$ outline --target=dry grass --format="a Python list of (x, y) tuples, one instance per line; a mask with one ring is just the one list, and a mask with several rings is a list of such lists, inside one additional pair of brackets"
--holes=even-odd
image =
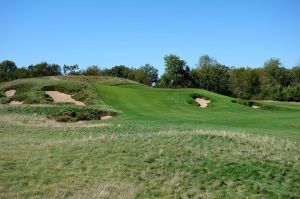
[(29, 127), (40, 127), (69, 128), (78, 128), (78, 127), (83, 128), (102, 127), (109, 126), (113, 125), (110, 123), (96, 122), (80, 121), (71, 123), (59, 122), (56, 121), (52, 119), (49, 119), (43, 116), (35, 115), (30, 115), (10, 114), (0, 114), (0, 121), (7, 122), (15, 125), (19, 125)]

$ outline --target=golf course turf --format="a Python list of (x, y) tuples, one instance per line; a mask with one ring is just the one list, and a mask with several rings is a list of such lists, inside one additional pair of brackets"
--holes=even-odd
[[(255, 109), (242, 103), (232, 102), (236, 99), (200, 89), (164, 89), (147, 87), (134, 82), (116, 78), (102, 77), (62, 77), (55, 80), (49, 78), (27, 79), (0, 84), (1, 93), (0, 120), (0, 198), (300, 198), (300, 105), (280, 102), (258, 102), (260, 107)], [(56, 119), (53, 115), (59, 112), (74, 110), (78, 114), (96, 110), (102, 113), (114, 115), (111, 120), (92, 120), (76, 123), (46, 122)], [(72, 95), (77, 100), (84, 102), (87, 106), (81, 107), (71, 104), (54, 104), (45, 93), (49, 88)], [(193, 101), (195, 96), (202, 97), (211, 100), (206, 108), (201, 108)], [(11, 99), (27, 102), (22, 105), (6, 105)], [(4, 92), (12, 88), (16, 89), (15, 96), (5, 97)]]

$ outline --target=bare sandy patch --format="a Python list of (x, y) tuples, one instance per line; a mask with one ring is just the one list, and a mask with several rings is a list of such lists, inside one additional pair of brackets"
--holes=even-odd
[(105, 120), (110, 119), (113, 117), (108, 115), (107, 116), (103, 116), (102, 115), (101, 120)]
[(201, 108), (206, 108), (210, 102), (210, 100), (206, 100), (202, 98), (196, 98), (195, 101), (199, 104)]
[(261, 106), (252, 105), (252, 108), (257, 109), (261, 108), (259, 107)]
[(71, 97), (72, 96), (64, 93), (62, 93), (58, 91), (45, 91), (47, 95), (48, 95), (52, 98), (54, 102), (58, 103), (62, 102), (63, 103), (73, 103), (77, 105), (85, 106), (86, 105), (82, 102), (76, 100)]
[(16, 91), (17, 90), (9, 90), (5, 91), (5, 96), (7, 97), (11, 97), (15, 95)]
[(12, 105), (19, 105), (23, 104), (23, 101), (11, 101), (7, 104)]

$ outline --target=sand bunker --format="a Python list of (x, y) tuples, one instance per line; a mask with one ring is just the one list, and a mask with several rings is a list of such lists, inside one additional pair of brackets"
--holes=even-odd
[(9, 105), (19, 105), (23, 104), (23, 101), (11, 101), (10, 100)]
[(195, 101), (199, 104), (201, 108), (206, 108), (210, 102), (210, 100), (206, 100), (202, 98), (196, 98)]
[(9, 91), (5, 91), (5, 96), (7, 97), (11, 97), (15, 95), (16, 91), (17, 90), (7, 90)]
[(261, 106), (252, 105), (252, 108), (257, 109), (261, 108), (259, 107)]
[(75, 103), (73, 104), (84, 106), (85, 104), (83, 102), (77, 101), (71, 97), (71, 95), (66, 94), (56, 91), (45, 91), (47, 95), (48, 95), (52, 98), (54, 102), (59, 103), (59, 102), (68, 103)]
[(101, 120), (105, 120), (110, 119), (113, 117), (108, 115), (107, 116), (103, 116), (102, 115)]

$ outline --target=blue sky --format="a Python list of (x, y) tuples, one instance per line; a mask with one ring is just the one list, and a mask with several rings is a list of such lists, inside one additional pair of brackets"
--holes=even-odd
[(167, 54), (175, 54), (186, 60), (189, 66), (194, 67), (200, 55), (207, 54), (224, 64), (237, 67), (244, 66), (256, 67), (261, 66), (267, 59), (272, 57), (279, 58), (286, 68), (300, 64), (300, 1), (296, 0), (188, 0), (103, 0), (18, 0), (0, 0), (0, 60), (9, 59), (15, 61), (18, 66), (26, 66), (44, 61), (60, 64), (79, 64), (82, 69), (90, 65), (98, 65), (102, 68), (122, 64), (132, 67), (138, 67), (146, 63), (150, 63), (159, 69), (161, 74), (164, 69), (163, 57)]

